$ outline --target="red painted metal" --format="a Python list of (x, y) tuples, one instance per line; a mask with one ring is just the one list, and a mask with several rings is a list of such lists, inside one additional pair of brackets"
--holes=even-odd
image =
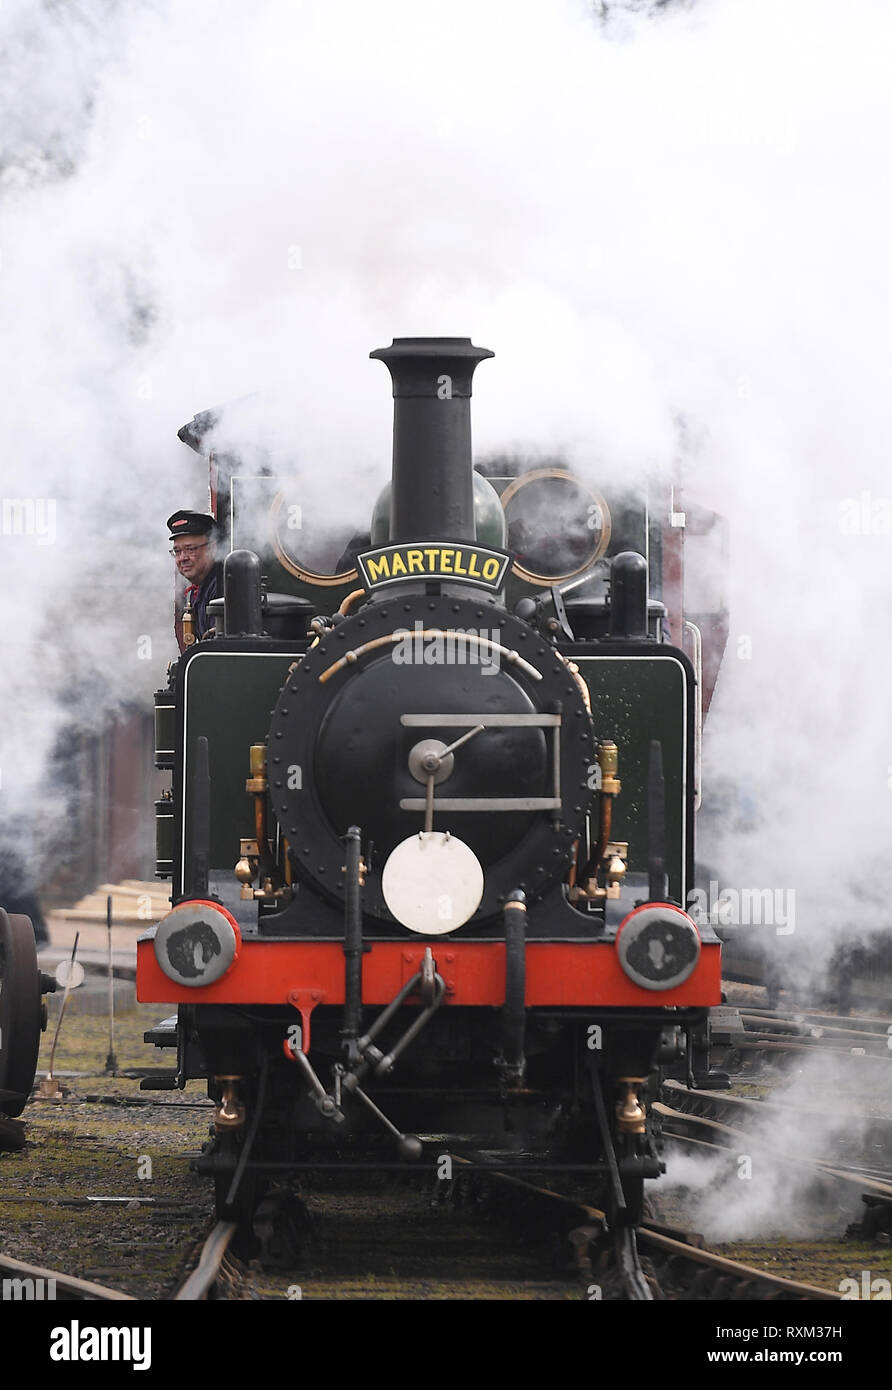
[(299, 1012), (301, 1019), (301, 1050), (308, 1054), (310, 1050), (311, 1015), (313, 1011), (322, 1001), (322, 992), (319, 988), (303, 989), (290, 989), (288, 995), (288, 1002)]
[[(199, 989), (176, 985), (159, 968), (150, 938), (138, 942), (137, 995), (141, 1002), (178, 1003), (291, 1004), (301, 1012), (318, 1004), (337, 1005), (344, 1003), (344, 955), (339, 942), (242, 941), (240, 960), (223, 978)], [(526, 950), (526, 1007), (629, 1007), (712, 1006), (721, 1003), (721, 945), (704, 944), (696, 971), (676, 990), (653, 992), (640, 987), (624, 976), (613, 945), (607, 942), (529, 943)], [(445, 1005), (502, 1007), (505, 1002), (505, 944), (498, 941), (458, 941), (432, 946), (438, 970), (446, 984)], [(418, 970), (424, 948), (413, 943), (375, 942), (363, 959), (363, 1003), (380, 1006), (391, 1002), (410, 974)]]

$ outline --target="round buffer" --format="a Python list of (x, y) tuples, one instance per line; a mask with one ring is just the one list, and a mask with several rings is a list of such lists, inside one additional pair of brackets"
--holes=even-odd
[(239, 952), (241, 938), (236, 920), (221, 905), (201, 900), (188, 900), (174, 907), (158, 925), (154, 940), (154, 950), (159, 966), (170, 979), (181, 985), (199, 987), (212, 983), (223, 976), (231, 967)]
[(645, 904), (630, 913), (620, 925), (616, 939), (616, 949), (623, 972), (635, 983), (648, 990), (661, 991), (677, 988), (692, 974), (700, 956), (700, 938), (695, 924), (688, 914), (674, 904)]

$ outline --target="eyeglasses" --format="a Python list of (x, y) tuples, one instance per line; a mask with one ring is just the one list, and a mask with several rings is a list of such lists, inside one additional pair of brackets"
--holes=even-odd
[(206, 541), (197, 545), (185, 547), (178, 550), (173, 548), (170, 549), (169, 554), (177, 559), (184, 558), (188, 558), (198, 553), (199, 550), (207, 546), (208, 542)]

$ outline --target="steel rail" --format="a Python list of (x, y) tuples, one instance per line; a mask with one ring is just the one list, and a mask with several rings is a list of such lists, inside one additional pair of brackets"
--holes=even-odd
[(877, 1061), (886, 1064), (892, 1060), (892, 1050), (869, 1051), (864, 1047), (846, 1047), (835, 1045), (833, 1039), (806, 1039), (799, 1036), (795, 1041), (790, 1038), (783, 1040), (760, 1036), (756, 1033), (747, 1033), (741, 1037), (736, 1037), (730, 1042), (722, 1045), (728, 1053), (747, 1052), (771, 1054), (778, 1053), (803, 1053)]
[[(739, 1013), (742, 1023), (756, 1025), (748, 1031), (769, 1035), (780, 1033), (804, 1037), (848, 1037), (865, 1038), (875, 1042), (881, 1041), (885, 1042), (888, 1035), (885, 1030), (874, 1028), (863, 1030), (845, 1026), (839, 1022), (817, 1022), (809, 1018), (785, 1018), (765, 1015), (757, 1011), (739, 1009)], [(853, 1019), (851, 1023), (858, 1022)]]
[(646, 1245), (662, 1251), (668, 1256), (676, 1256), (702, 1266), (710, 1267), (738, 1280), (766, 1285), (785, 1294), (808, 1300), (840, 1301), (841, 1295), (817, 1286), (787, 1279), (689, 1245), (651, 1229), (646, 1222), (639, 1229), (641, 1240)]
[[(818, 1159), (803, 1159), (779, 1153), (767, 1143), (738, 1127), (688, 1112), (676, 1110), (660, 1102), (654, 1102), (653, 1109), (667, 1121), (698, 1126), (716, 1135), (721, 1135), (738, 1146), (742, 1143), (754, 1147), (760, 1147), (775, 1161), (784, 1165), (812, 1171), (817, 1177), (828, 1177), (857, 1186), (860, 1191), (865, 1191), (888, 1200), (892, 1198), (892, 1184)], [(719, 1151), (724, 1151), (728, 1146), (714, 1140), (710, 1146)]]
[(217, 1223), (204, 1243), (198, 1264), (174, 1295), (174, 1301), (199, 1301), (207, 1298), (208, 1294), (219, 1274), (222, 1263), (230, 1243), (237, 1229), (237, 1223), (221, 1221)]
[(52, 1279), (57, 1296), (59, 1291), (64, 1292), (71, 1299), (89, 1301), (137, 1301), (134, 1296), (97, 1283), (26, 1263), (5, 1255), (0, 1255), (0, 1270), (16, 1278), (42, 1279), (45, 1283)]
[(774, 1009), (766, 1007), (742, 1004), (737, 1006), (742, 1012), (771, 1021), (788, 1021), (830, 1027), (844, 1027), (849, 1024), (880, 1034), (888, 1034), (892, 1029), (892, 1016), (828, 1013), (813, 1010), (779, 1007)]
[[(705, 1250), (688, 1240), (667, 1235), (665, 1226), (644, 1220), (636, 1229), (639, 1240), (650, 1249), (658, 1250), (668, 1257), (682, 1258), (691, 1264), (713, 1269), (746, 1284), (761, 1284), (778, 1293), (784, 1293), (792, 1299), (817, 1299), (825, 1301), (839, 1301), (841, 1295), (816, 1286), (784, 1278)], [(449, 1155), (462, 1166), (462, 1172), (486, 1177), (568, 1209), (581, 1218), (583, 1230), (600, 1228), (606, 1224), (606, 1212), (574, 1198), (500, 1172), (497, 1163), (483, 1164), (453, 1152)]]

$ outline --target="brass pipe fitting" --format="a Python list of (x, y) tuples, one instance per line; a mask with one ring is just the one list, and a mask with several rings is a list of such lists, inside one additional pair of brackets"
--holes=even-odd
[(367, 591), (363, 588), (359, 588), (350, 592), (342, 601), (338, 609), (338, 613), (343, 616), (347, 615), (352, 605), (360, 599), (367, 597)]
[[(621, 791), (621, 783), (618, 774), (618, 747), (613, 740), (603, 740), (597, 745), (596, 756), (600, 772), (600, 803), (599, 830), (596, 850), (586, 867), (588, 876), (599, 873), (609, 849), (612, 830), (612, 814), (613, 798)], [(615, 883), (615, 878), (607, 882)]]
[(265, 744), (255, 744), (250, 746), (250, 775), (246, 782), (246, 792), (254, 796), (255, 836), (258, 857), (265, 858), (267, 850), (267, 819), (266, 794), (268, 789), (267, 766), (267, 750)]
[(617, 775), (618, 771), (618, 748), (615, 742), (611, 740), (606, 740), (599, 743), (596, 756), (601, 770), (601, 785), (600, 789), (602, 793), (611, 796), (617, 795), (621, 789), (621, 784)]
[(643, 1078), (619, 1078), (619, 1083), (626, 1088), (616, 1107), (616, 1112), (619, 1132), (627, 1134), (644, 1134), (646, 1129), (646, 1114), (638, 1096), (638, 1089), (643, 1083)]
[(244, 1079), (240, 1076), (215, 1076), (215, 1081), (223, 1084), (222, 1098), (215, 1111), (214, 1125), (216, 1130), (236, 1129), (244, 1126), (246, 1115), (245, 1106), (238, 1098), (236, 1085)]
[(267, 750), (265, 744), (255, 744), (250, 746), (250, 775), (246, 782), (246, 792), (255, 794), (264, 793), (268, 790), (267, 767)]

